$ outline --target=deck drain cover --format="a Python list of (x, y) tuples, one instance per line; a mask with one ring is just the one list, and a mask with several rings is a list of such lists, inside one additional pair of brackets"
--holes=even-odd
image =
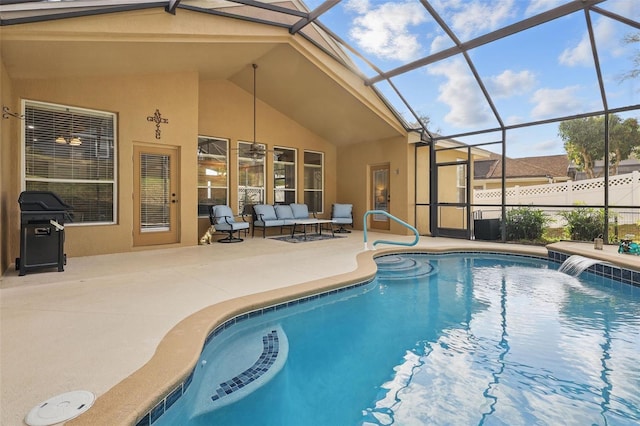
[(25, 422), (31, 426), (44, 426), (53, 425), (73, 418), (88, 410), (92, 405), (95, 400), (94, 394), (90, 392), (81, 390), (68, 392), (51, 398), (41, 403), (32, 409), (25, 418)]

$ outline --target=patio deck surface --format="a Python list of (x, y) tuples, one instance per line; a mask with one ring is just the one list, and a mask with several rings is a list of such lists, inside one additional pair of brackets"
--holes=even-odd
[[(75, 390), (87, 390), (100, 397), (149, 361), (163, 337), (180, 321), (209, 306), (232, 299), (312, 281), (329, 279), (333, 276), (355, 271), (358, 266), (356, 256), (364, 251), (362, 231), (355, 231), (337, 239), (294, 244), (267, 238), (248, 238), (239, 244), (220, 244), (152, 250), (118, 254), (69, 258), (64, 272), (32, 272), (20, 278), (12, 268), (0, 279), (0, 367), (1, 413), (0, 424), (10, 426), (23, 424), (24, 417), (35, 405), (56, 395)], [(431, 249), (479, 249), (525, 253), (546, 256), (547, 250), (543, 247), (426, 237), (422, 237), (416, 247)], [(555, 243), (560, 250), (595, 257), (608, 258), (640, 269), (640, 260), (635, 256), (618, 255), (614, 246), (605, 246), (605, 251), (596, 251), (591, 244)], [(368, 232), (370, 244), (377, 239), (411, 242), (413, 237)]]

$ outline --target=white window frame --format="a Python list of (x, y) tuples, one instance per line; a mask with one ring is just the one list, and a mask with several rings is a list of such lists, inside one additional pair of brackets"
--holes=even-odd
[(461, 163), (456, 166), (456, 179), (457, 203), (466, 203), (466, 176), (465, 172), (467, 168), (466, 160), (461, 158), (457, 158), (455, 162)]
[[(226, 189), (226, 195), (225, 204), (229, 205), (229, 157), (230, 139), (210, 136), (198, 135), (198, 148), (200, 145), (200, 140), (202, 139), (215, 140), (225, 142), (226, 146), (226, 154), (224, 155), (202, 153), (198, 150), (197, 155), (198, 168), (199, 168), (201, 159), (210, 158), (214, 158), (219, 160), (224, 157), (225, 166), (226, 166), (225, 186), (212, 186), (208, 185), (206, 186), (200, 185), (199, 178), (197, 184), (197, 190), (204, 189), (210, 190), (215, 189)], [(205, 214), (198, 211), (198, 217), (205, 217), (209, 214)], [(198, 198), (198, 205), (200, 200)]]
[[(325, 180), (324, 176), (325, 170), (324, 164), (325, 156), (324, 152), (309, 150), (303, 150), (303, 162), (305, 161), (304, 156), (305, 153), (309, 153), (318, 154), (321, 156), (321, 163), (320, 165), (304, 163), (304, 172), (306, 173), (307, 168), (320, 168), (321, 176), (321, 189), (305, 188), (303, 189), (305, 194), (308, 192), (320, 192), (322, 200), (321, 205), (321, 210), (315, 212), (319, 214), (324, 213), (324, 208), (325, 198), (324, 194), (325, 186)], [(307, 181), (303, 178), (303, 182)]]
[(242, 156), (243, 150), (242, 145), (250, 146), (253, 142), (239, 141), (237, 143), (237, 150), (238, 154), (237, 158), (236, 169), (238, 178), (237, 187), (237, 192), (238, 198), (237, 202), (238, 206), (238, 214), (242, 214), (244, 204), (240, 190), (241, 187), (248, 188), (241, 180), (242, 173), (240, 171), (240, 163), (241, 159), (248, 161), (252, 161), (254, 165), (259, 162), (262, 164), (263, 187), (250, 187), (258, 193), (258, 200), (251, 200), (253, 205), (254, 204), (266, 203), (266, 181), (267, 177), (266, 172), (266, 146), (263, 144), (259, 144), (265, 149), (265, 156), (261, 158), (246, 157)]
[[(279, 202), (277, 198), (277, 192), (280, 191), (287, 192), (291, 192), (294, 194), (293, 198), (294, 202), (297, 202), (297, 198), (298, 176), (297, 164), (298, 150), (294, 148), (287, 147), (281, 146), (275, 146), (273, 150), (277, 153), (274, 153), (273, 166), (273, 183), (274, 203)], [(293, 187), (285, 188), (280, 188), (276, 187), (276, 178), (275, 174), (276, 170), (276, 163), (280, 163), (293, 165), (294, 174), (293, 183)], [(277, 152), (283, 150), (292, 151), (294, 155), (293, 161), (280, 161)]]
[[(21, 111), (24, 118), (27, 106), (40, 107), (44, 109), (58, 109), (62, 111), (74, 111), (82, 114), (111, 117), (113, 125), (113, 180), (101, 180), (100, 183), (112, 185), (112, 221), (76, 222), (65, 222), (65, 226), (92, 226), (113, 225), (118, 223), (118, 160), (118, 119), (117, 114), (111, 112), (99, 110), (69, 106), (62, 104), (24, 99), (21, 102)], [(25, 123), (21, 127), (21, 162), (20, 166), (21, 174), (21, 191), (27, 190), (27, 181), (40, 182), (57, 182), (61, 183), (65, 182), (76, 183), (95, 183), (95, 180), (66, 179), (43, 178), (37, 179), (26, 177), (26, 163), (27, 159), (26, 148), (26, 139), (27, 135), (26, 130), (27, 122), (25, 117)], [(51, 135), (52, 144), (59, 135)], [(98, 156), (98, 158), (109, 158), (108, 152), (107, 155)]]

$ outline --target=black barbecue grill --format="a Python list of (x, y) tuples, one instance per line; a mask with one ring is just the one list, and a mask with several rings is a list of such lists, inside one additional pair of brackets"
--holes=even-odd
[(65, 219), (71, 220), (72, 216), (70, 212), (73, 208), (61, 200), (55, 193), (46, 191), (25, 191), (20, 194), (18, 201), (20, 205), (21, 215), (20, 257), (16, 259), (16, 268), (22, 277), (28, 270), (57, 267), (59, 271), (63, 271), (66, 260), (66, 256), (64, 252), (64, 227)]

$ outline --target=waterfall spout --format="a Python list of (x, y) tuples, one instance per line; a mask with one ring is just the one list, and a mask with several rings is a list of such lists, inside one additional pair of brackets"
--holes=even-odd
[(568, 274), (568, 275), (577, 276), (587, 269), (591, 266), (598, 263), (607, 264), (607, 262), (595, 259), (589, 258), (579, 255), (572, 255), (568, 258), (567, 258), (559, 268), (558, 271)]

